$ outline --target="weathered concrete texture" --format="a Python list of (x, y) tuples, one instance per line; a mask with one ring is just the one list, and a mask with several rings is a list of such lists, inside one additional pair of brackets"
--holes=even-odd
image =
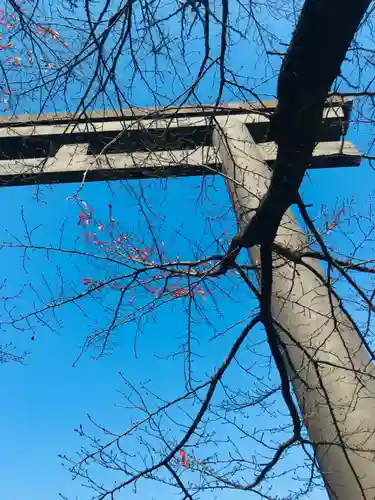
[[(311, 441), (317, 445), (317, 458), (331, 498), (342, 500), (367, 499), (374, 500), (375, 493), (375, 370), (367, 352), (347, 317), (343, 314), (334, 296), (329, 294), (328, 289), (312, 271), (301, 265), (296, 265), (275, 255), (273, 275), (272, 315), (284, 329), (278, 331), (292, 364), (289, 371)], [(229, 119), (214, 131), (213, 141), (221, 158), (228, 187), (240, 227), (245, 227), (251, 215), (268, 189), (271, 172), (264, 160), (263, 152), (253, 140), (247, 128), (235, 119)], [(285, 214), (278, 232), (276, 242), (288, 248), (299, 250), (307, 247), (306, 238), (290, 211)], [(307, 263), (324, 279), (322, 268), (316, 260), (306, 259)], [(253, 248), (248, 252), (253, 260), (259, 260), (259, 248)]]
[[(221, 164), (212, 145), (212, 133), (217, 119), (226, 120), (230, 116), (245, 124), (263, 152), (266, 161), (271, 165), (276, 156), (276, 145), (269, 141), (268, 133), (270, 117), (275, 108), (275, 101), (266, 101), (262, 107), (260, 103), (233, 103), (214, 110), (211, 106), (161, 110), (131, 110), (115, 112), (93, 112), (89, 121), (72, 120), (59, 116), (55, 119), (42, 115), (38, 121), (33, 117), (19, 117), (17, 121), (0, 123), (0, 186), (70, 182), (81, 182), (84, 174), (87, 181), (176, 176), (205, 175), (220, 172)], [(312, 161), (311, 168), (318, 168), (359, 165), (360, 155), (350, 143), (336, 143), (347, 126), (350, 102), (331, 98), (330, 105), (324, 110), (322, 133)]]
[[(277, 104), (277, 100), (265, 100), (253, 102), (233, 102), (221, 104), (216, 106), (208, 104), (185, 106), (173, 106), (150, 108), (138, 107), (134, 107), (115, 110), (89, 110), (85, 112), (54, 113), (40, 114), (4, 115), (0, 117), (0, 127), (17, 126), (22, 126), (26, 124), (34, 124), (39, 125), (44, 124), (49, 125), (66, 123), (81, 123), (101, 121), (131, 120), (143, 118), (147, 118), (152, 119), (179, 116), (217, 116), (253, 112), (259, 113), (267, 115), (274, 112)], [(327, 107), (334, 108), (342, 108), (347, 118), (351, 111), (352, 99), (337, 95), (329, 98), (326, 102)]]
[[(213, 146), (204, 146), (191, 150), (175, 150), (155, 152), (145, 152), (87, 155), (89, 144), (82, 144), (64, 145), (59, 148), (54, 157), (44, 158), (29, 158), (17, 160), (6, 160), (0, 161), (0, 185), (16, 185), (73, 182), (79, 182), (82, 178), (83, 173), (87, 172), (85, 179), (89, 181), (116, 179), (145, 178), (179, 176), (210, 175), (221, 172), (221, 162)], [(311, 168), (328, 168), (338, 166), (357, 166), (360, 162), (360, 154), (350, 142), (326, 142), (317, 144), (311, 164)], [(271, 166), (276, 157), (278, 147), (273, 143), (266, 142), (258, 145), (267, 164)]]

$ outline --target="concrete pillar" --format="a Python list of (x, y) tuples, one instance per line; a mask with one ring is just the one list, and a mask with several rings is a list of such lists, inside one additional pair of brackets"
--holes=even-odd
[[(288, 369), (310, 439), (315, 444), (319, 466), (331, 498), (340, 500), (375, 499), (375, 370), (368, 354), (348, 318), (341, 311), (336, 300), (313, 272), (302, 265), (296, 265), (274, 255), (272, 310), (273, 316), (290, 335), (280, 330), (280, 338), (285, 345), (292, 365)], [(271, 173), (245, 124), (241, 123), (230, 117), (222, 117), (215, 129), (212, 140), (220, 156), (226, 181), (240, 228), (247, 224), (268, 187)], [(307, 247), (307, 239), (289, 210), (283, 219), (275, 241), (291, 249), (300, 250)], [(313, 259), (305, 259), (322, 277), (323, 271), (319, 263)], [(248, 253), (253, 261), (259, 259), (259, 248), (251, 248)]]

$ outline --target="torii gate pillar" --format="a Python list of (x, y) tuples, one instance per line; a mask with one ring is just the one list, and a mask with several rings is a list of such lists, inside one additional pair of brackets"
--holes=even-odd
[[(304, 260), (310, 268), (285, 260), (275, 254), (276, 263), (273, 267), (272, 312), (274, 318), (282, 328), (278, 329), (280, 348), (285, 347), (284, 356), (306, 426), (330, 497), (338, 500), (375, 499), (375, 368), (357, 333), (347, 316), (342, 312), (336, 299), (324, 283), (324, 273), (318, 261), (310, 258)], [(268, 189), (271, 173), (247, 127), (232, 117), (218, 120), (213, 136), (213, 144), (217, 149), (221, 159), (223, 172), (240, 228), (244, 228)], [(277, 234), (276, 243), (295, 250), (307, 249), (307, 239), (289, 210), (284, 217)], [(259, 249), (254, 247), (248, 251), (253, 262), (259, 260)]]

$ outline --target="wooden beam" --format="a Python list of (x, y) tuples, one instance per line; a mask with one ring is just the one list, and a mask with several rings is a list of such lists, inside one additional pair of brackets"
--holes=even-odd
[[(80, 182), (87, 171), (85, 181), (93, 181), (123, 179), (136, 179), (175, 176), (213, 175), (221, 170), (221, 164), (213, 147), (200, 147), (194, 150), (178, 150), (155, 152), (140, 151), (131, 154), (125, 153), (102, 155), (87, 155), (88, 144), (63, 145), (53, 158), (39, 158), (16, 160), (0, 161), (0, 186)], [(325, 142), (317, 145), (313, 155), (311, 168), (325, 168), (341, 166), (355, 166), (360, 164), (361, 156), (357, 149), (349, 142)], [(277, 148), (276, 144), (271, 142), (258, 144), (264, 158), (270, 166), (276, 158)]]

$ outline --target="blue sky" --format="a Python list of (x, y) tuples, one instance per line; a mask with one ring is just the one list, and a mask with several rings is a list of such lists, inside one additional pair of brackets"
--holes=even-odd
[[(89, 500), (92, 495), (79, 478), (73, 481), (68, 471), (62, 467), (58, 454), (73, 456), (83, 443), (74, 431), (80, 424), (89, 428), (87, 413), (102, 424), (121, 432), (136, 415), (114, 405), (125, 405), (121, 393), (125, 388), (120, 373), (137, 385), (150, 379), (152, 389), (167, 399), (180, 392), (183, 381), (183, 363), (177, 359), (161, 359), (169, 353), (177, 350), (186, 327), (186, 316), (182, 302), (166, 306), (143, 325), (142, 332), (137, 333), (135, 325), (129, 324), (118, 330), (112, 340), (108, 354), (98, 360), (92, 359), (98, 351), (90, 350), (73, 366), (86, 337), (98, 321), (103, 321), (107, 314), (92, 301), (85, 304), (86, 319), (73, 307), (66, 307), (56, 313), (62, 325), (54, 330), (38, 328), (33, 341), (29, 330), (20, 331), (4, 326), (4, 338), (12, 340), (19, 350), (31, 351), (24, 365), (12, 364), (0, 365), (2, 373), (0, 392), (3, 408), (0, 417), (0, 433), (1, 498), (19, 500), (50, 500), (58, 497), (59, 491), (70, 499)], [(202, 181), (196, 178), (162, 181), (145, 181), (142, 185), (154, 214), (150, 216), (171, 255), (191, 256), (190, 240), (199, 241), (202, 246), (210, 244), (212, 238), (207, 232), (209, 221), (217, 233), (223, 231), (233, 234), (235, 225), (224, 183), (219, 179), (207, 179), (202, 190)], [(59, 240), (61, 224), (65, 224), (64, 243), (67, 248), (85, 248), (82, 239), (77, 242), (82, 230), (77, 224), (77, 206), (66, 198), (77, 190), (78, 185), (61, 185), (43, 188), (39, 193), (34, 187), (4, 188), (0, 189), (0, 206), (3, 216), (0, 232), (1, 241), (11, 241), (10, 233), (23, 239), (25, 230), (20, 214), (22, 208), (29, 227), (41, 226), (33, 233), (37, 244), (54, 244)], [(8, 280), (1, 292), (3, 296), (15, 294), (25, 285), (31, 284), (45, 298), (49, 293), (42, 280), (43, 275), (54, 293), (58, 292), (60, 284), (56, 269), (61, 268), (67, 288), (74, 286), (83, 288), (80, 280), (95, 271), (100, 277), (112, 272), (106, 267), (94, 268), (91, 262), (52, 255), (49, 263), (42, 252), (30, 254), (30, 260), (24, 261), (20, 252), (4, 249), (0, 266), (0, 281)], [(225, 287), (232, 299), (226, 299), (215, 289), (212, 295), (218, 302), (221, 315), (215, 314), (212, 298), (202, 301), (212, 326), (198, 319), (193, 326), (195, 336), (200, 340), (196, 347), (202, 357), (195, 361), (195, 368), (200, 375), (209, 374), (220, 364), (240, 327), (235, 328), (213, 342), (211, 338), (215, 328), (221, 332), (250, 314), (254, 305), (243, 288), (226, 282)], [(349, 168), (309, 172), (302, 189), (306, 203), (313, 203), (312, 214), (318, 214), (322, 205), (334, 207), (337, 199), (356, 197), (363, 206), (371, 193), (371, 168), (364, 162), (360, 169)], [(150, 239), (131, 190), (139, 190), (138, 183), (88, 183), (79, 195), (93, 207), (99, 219), (106, 222), (109, 202), (113, 205), (114, 216), (124, 232), (138, 231), (143, 238)], [(232, 49), (231, 66), (242, 74), (261, 79), (267, 70), (261, 56), (244, 43)], [(175, 494), (161, 485), (145, 481), (138, 484), (137, 496), (143, 500), (177, 498)], [(217, 90), (211, 77), (200, 86), (199, 95), (202, 101), (211, 103)], [(23, 298), (14, 301), (18, 312), (27, 313), (36, 298), (29, 286)], [(362, 151), (368, 146), (364, 130), (353, 127), (348, 136)], [(133, 91), (133, 102), (142, 105), (153, 105), (151, 97), (140, 87)], [(180, 84), (165, 78), (160, 94), (179, 94)], [(295, 487), (282, 479), (275, 480), (272, 493), (280, 495)], [(70, 107), (74, 107), (83, 90), (78, 82), (70, 88)], [(263, 96), (273, 96), (276, 81), (270, 80), (261, 86)], [(37, 111), (38, 101), (21, 103), (17, 111)], [(252, 415), (247, 424), (253, 428), (261, 425), (263, 416), (259, 412)], [(240, 498), (241, 493), (225, 491), (216, 493), (218, 499)], [(259, 378), (268, 371), (267, 365), (259, 362), (252, 368)], [(140, 450), (135, 441), (130, 439), (126, 449), (130, 454)], [(254, 345), (263, 339), (263, 332), (257, 328), (251, 340)], [(117, 479), (98, 469), (96, 478), (113, 481)], [(227, 430), (222, 426), (216, 430), (219, 441), (227, 437)], [(288, 39), (287, 24), (279, 23), (279, 34)], [(58, 108), (63, 111), (63, 100), (47, 104), (47, 109)], [(223, 100), (240, 100), (227, 88)], [(238, 373), (229, 371), (227, 380), (237, 382)], [(132, 498), (136, 496), (129, 491), (117, 498)], [(190, 46), (192, 53), (200, 46), (197, 40)], [(324, 493), (319, 490), (313, 498), (324, 499)], [(251, 365), (249, 354), (244, 352), (244, 360)], [(198, 458), (201, 449), (191, 450)], [(0, 322), (8, 320), (4, 311)], [(257, 348), (261, 354), (266, 347), (262, 345)], [(134, 355), (134, 337), (138, 349)], [(184, 471), (184, 477), (188, 480), (189, 471)], [(257, 495), (242, 494), (250, 499)], [(214, 498), (210, 493), (201, 498)], [(187, 239), (175, 235), (179, 232)]]

